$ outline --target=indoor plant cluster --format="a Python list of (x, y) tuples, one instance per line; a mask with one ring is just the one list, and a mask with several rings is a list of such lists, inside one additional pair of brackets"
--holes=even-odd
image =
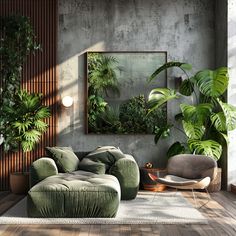
[(30, 53), (34, 52), (41, 47), (36, 42), (34, 33), (29, 18), (22, 16), (10, 16), (1, 18), (1, 25), (0, 30), (2, 35), (0, 49), (1, 66), (0, 71), (1, 82), (0, 97), (0, 132), (3, 136), (4, 140), (3, 144), (5, 151), (11, 150), (14, 151), (18, 151), (20, 147), (24, 152), (31, 151), (39, 140), (42, 133), (46, 132), (47, 125), (43, 120), (51, 115), (48, 108), (42, 105), (42, 94), (31, 94), (21, 89), (22, 69), (27, 57)]
[(225, 101), (224, 94), (227, 90), (229, 78), (228, 75), (228, 68), (222, 67), (215, 70), (202, 70), (190, 77), (187, 72), (192, 70), (192, 66), (189, 64), (178, 62), (168, 62), (156, 70), (149, 79), (150, 82), (157, 77), (162, 71), (172, 67), (177, 67), (181, 69), (185, 75), (177, 91), (169, 88), (157, 88), (152, 90), (149, 96), (149, 113), (151, 113), (167, 102), (171, 100), (180, 98), (182, 96), (195, 96), (195, 102), (190, 104), (184, 103), (180, 103), (180, 113), (175, 116), (176, 122), (181, 122), (182, 129), (179, 129), (178, 124), (169, 124), (165, 127), (160, 128), (155, 136), (155, 143), (165, 134), (170, 132), (170, 129), (177, 128), (185, 135), (185, 142), (181, 143), (178, 141), (171, 145), (167, 153), (167, 157), (182, 153), (190, 153), (201, 154), (213, 157), (217, 160), (222, 156), (222, 148), (227, 145), (228, 139), (227, 132), (236, 129), (236, 108)]
[(88, 129), (89, 133), (100, 133), (123, 134), (137, 133), (142, 134), (142, 133), (151, 134), (155, 132), (160, 127), (166, 125), (166, 106), (156, 110), (148, 116), (148, 103), (143, 94), (132, 97), (121, 104), (111, 105), (107, 100), (107, 98), (120, 95), (119, 82), (117, 78), (117, 74), (122, 68), (118, 66), (118, 63), (115, 57), (107, 56), (97, 53), (88, 53), (88, 85), (89, 83), (88, 92)]

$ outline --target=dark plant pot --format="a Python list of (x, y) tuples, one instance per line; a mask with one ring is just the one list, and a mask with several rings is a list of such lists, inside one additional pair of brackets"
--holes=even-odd
[(29, 173), (15, 172), (10, 174), (10, 188), (12, 192), (12, 193), (17, 194), (26, 194), (28, 192), (29, 188)]
[(213, 179), (207, 189), (208, 189), (209, 192), (217, 192), (221, 190), (221, 183), (222, 169), (220, 168), (217, 169), (217, 174), (215, 178), (216, 179)]

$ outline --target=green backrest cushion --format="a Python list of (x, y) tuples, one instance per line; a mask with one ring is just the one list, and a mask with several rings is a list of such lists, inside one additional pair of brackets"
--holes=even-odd
[(106, 165), (103, 163), (99, 162), (95, 162), (87, 158), (83, 158), (85, 159), (82, 159), (82, 161), (80, 161), (78, 168), (80, 170), (82, 170), (90, 172), (97, 174), (105, 174), (106, 172)]
[(46, 152), (50, 158), (51, 157), (54, 160), (58, 168), (59, 172), (72, 172), (78, 169), (79, 161), (78, 157), (76, 156), (71, 147), (46, 147)]
[(104, 147), (99, 147), (97, 148), (93, 151), (88, 154), (84, 159), (89, 159), (94, 162), (97, 162), (105, 164), (106, 168), (106, 171), (108, 171), (111, 166), (115, 164), (114, 163), (120, 159), (125, 157), (125, 156), (121, 150), (115, 147), (111, 146), (102, 146)]

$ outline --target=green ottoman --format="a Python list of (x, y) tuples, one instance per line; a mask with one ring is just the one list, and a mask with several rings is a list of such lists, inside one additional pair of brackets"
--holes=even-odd
[(115, 217), (119, 206), (120, 198), (120, 186), (117, 178), (111, 175), (103, 174), (99, 175), (84, 171), (77, 171), (69, 173), (62, 173), (48, 177), (32, 187), (28, 193), (27, 200), (27, 209), (29, 217), (72, 217), (85, 217), (89, 218), (98, 217), (105, 218)]

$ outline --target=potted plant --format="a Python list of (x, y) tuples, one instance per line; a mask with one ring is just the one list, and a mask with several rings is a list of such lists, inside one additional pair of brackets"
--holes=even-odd
[[(21, 90), (16, 94), (15, 103), (13, 106), (3, 106), (5, 131), (4, 140), (4, 147), (5, 151), (19, 151), (20, 148), (24, 153), (34, 150), (33, 149), (40, 139), (41, 135), (46, 131), (48, 126), (43, 119), (50, 117), (50, 113), (48, 107), (42, 105), (41, 99), (43, 95), (37, 94), (30, 94), (23, 90)], [(23, 158), (22, 169), (22, 173), (10, 173), (10, 186), (13, 193), (25, 193), (28, 188), (28, 173), (26, 173), (25, 156), (24, 154)]]
[(228, 70), (226, 67), (222, 67), (215, 70), (202, 70), (190, 77), (188, 73), (192, 68), (192, 66), (186, 63), (176, 62), (168, 62), (159, 68), (150, 76), (149, 81), (151, 81), (157, 77), (162, 71), (172, 67), (177, 67), (181, 69), (184, 75), (181, 79), (181, 82), (178, 91), (167, 88), (157, 88), (152, 90), (149, 96), (149, 113), (161, 106), (168, 101), (179, 98), (182, 96), (195, 96), (195, 102), (193, 103), (193, 99), (189, 99), (190, 103), (180, 103), (180, 113), (175, 115), (176, 122), (180, 122), (182, 129), (174, 124), (169, 124), (161, 129), (157, 130), (155, 134), (155, 142), (157, 143), (159, 139), (167, 134), (174, 128), (178, 129), (184, 136), (184, 142), (177, 141), (170, 146), (167, 152), (167, 157), (182, 153), (188, 153), (201, 154), (212, 157), (219, 160), (222, 155), (223, 146), (227, 146), (228, 140), (227, 132), (236, 129), (236, 108), (225, 101), (224, 94), (227, 89), (229, 79), (228, 74)]
[[(18, 151), (22, 149), (24, 153), (33, 149), (35, 144), (39, 141), (41, 134), (46, 131), (47, 125), (43, 120), (50, 115), (48, 108), (42, 105), (41, 100), (42, 95), (36, 94), (30, 94), (25, 91), (21, 90), (22, 69), (27, 57), (30, 53), (34, 52), (40, 48), (40, 45), (36, 43), (32, 26), (28, 17), (18, 15), (18, 16), (11, 15), (13, 16), (0, 17), (1, 23), (0, 28), (1, 36), (0, 47), (0, 76), (1, 80), (0, 95), (0, 130), (1, 140), (5, 151)], [(27, 188), (28, 179), (27, 174), (24, 174), (25, 167), (24, 158), (23, 159), (23, 164), (22, 173), (12, 173), (10, 176), (10, 182), (12, 191), (16, 193), (24, 193)], [(20, 183), (25, 183), (25, 187), (21, 186)]]

